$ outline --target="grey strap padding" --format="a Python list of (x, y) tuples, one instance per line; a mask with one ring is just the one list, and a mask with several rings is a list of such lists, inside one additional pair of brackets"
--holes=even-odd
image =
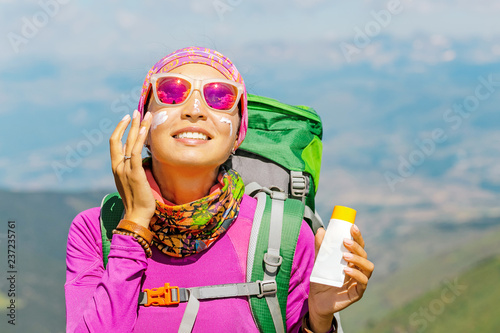
[(257, 203), (256, 210), (255, 210), (253, 223), (252, 226), (247, 257), (247, 264), (246, 281), (250, 283), (252, 275), (252, 270), (254, 262), (256, 247), (263, 214), (265, 209), (267, 198), (267, 194), (261, 192), (256, 195)]
[(284, 202), (287, 198), (285, 193), (273, 191), (271, 194), (272, 203), (271, 210), (271, 217), (267, 252), (264, 256), (265, 270), (264, 280), (274, 279), (282, 262), (282, 258), (280, 255), (281, 238), (283, 221), (284, 207)]
[(278, 299), (276, 295), (271, 295), (273, 296), (266, 296), (265, 298), (270, 311), (271, 316), (277, 333), (285, 333), (285, 330), (282, 318), (282, 315)]
[(186, 308), (184, 312), (178, 332), (181, 333), (191, 333), (193, 327), (196, 319), (200, 304), (198, 299), (192, 295), (190, 295), (189, 298)]
[[(271, 194), (272, 203), (271, 210), (271, 217), (269, 234), (268, 247), (267, 253), (264, 254), (264, 261), (265, 265), (264, 276), (264, 280), (275, 280), (277, 273), (282, 262), (282, 258), (280, 254), (281, 239), (284, 211), (284, 202), (286, 199), (286, 194), (281, 192), (273, 191)], [(283, 333), (285, 332), (280, 306), (278, 301), (277, 294), (265, 296), (276, 331), (276, 332)]]
[(324, 226), (323, 222), (321, 218), (318, 214), (317, 212), (313, 212), (311, 208), (309, 206), (305, 205), (304, 214), (304, 218), (308, 223), (311, 227), (315, 235), (319, 228), (324, 228)]

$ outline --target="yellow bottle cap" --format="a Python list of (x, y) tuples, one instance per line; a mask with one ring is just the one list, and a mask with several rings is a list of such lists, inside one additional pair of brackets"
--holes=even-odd
[(332, 214), (331, 219), (337, 219), (346, 221), (354, 224), (355, 219), (356, 215), (356, 210), (353, 209), (348, 207), (340, 206), (334, 206), (334, 209)]

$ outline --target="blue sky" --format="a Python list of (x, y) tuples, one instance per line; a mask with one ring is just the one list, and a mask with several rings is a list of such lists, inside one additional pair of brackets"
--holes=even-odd
[[(54, 0), (28, 1), (0, 0), (0, 109), (2, 137), (0, 141), (0, 188), (15, 190), (87, 190), (113, 187), (107, 140), (112, 128), (124, 114), (133, 112), (138, 99), (137, 92), (149, 67), (167, 53), (184, 46), (197, 45), (215, 48), (230, 57), (242, 73), (250, 92), (276, 98), (288, 103), (310, 105), (318, 111), (324, 122), (324, 160), (318, 201), (325, 213), (335, 204), (355, 206), (388, 223), (453, 219), (457, 221), (500, 215), (497, 198), (500, 191), (500, 135), (497, 130), (500, 119), (500, 84), (485, 87), (483, 81), (500, 82), (500, 2), (491, 0), (467, 1), (370, 1), (348, 2), (315, 0), (277, 1), (220, 0), (210, 1), (98, 1)], [(461, 115), (452, 110), (455, 104), (473, 103), (477, 102)], [(348, 45), (356, 51), (346, 58), (341, 45)], [(398, 177), (391, 187), (387, 174)], [(410, 168), (400, 167), (411, 159)], [(437, 130), (441, 139), (433, 140)]]

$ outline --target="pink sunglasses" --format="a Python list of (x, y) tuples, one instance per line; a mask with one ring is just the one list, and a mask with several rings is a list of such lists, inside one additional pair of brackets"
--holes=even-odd
[(184, 75), (171, 73), (159, 73), (151, 75), (150, 82), (153, 88), (153, 94), (156, 101), (159, 105), (168, 106), (178, 106), (184, 104), (189, 98), (194, 90), (198, 90), (201, 94), (206, 105), (214, 111), (228, 113), (232, 113), (237, 106), (243, 92), (243, 85), (234, 81), (223, 79), (209, 79), (199, 80), (188, 77)]

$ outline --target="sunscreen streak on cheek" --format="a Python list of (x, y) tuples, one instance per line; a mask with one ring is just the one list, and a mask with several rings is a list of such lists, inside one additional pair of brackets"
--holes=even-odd
[(152, 128), (153, 130), (157, 128), (156, 127), (164, 123), (168, 118), (167, 111), (160, 111), (162, 112), (155, 113), (153, 119), (152, 124)]
[(225, 123), (229, 124), (230, 128), (230, 136), (232, 136), (233, 130), (233, 125), (231, 120), (227, 118), (223, 117), (221, 117), (220, 120), (221, 123)]

